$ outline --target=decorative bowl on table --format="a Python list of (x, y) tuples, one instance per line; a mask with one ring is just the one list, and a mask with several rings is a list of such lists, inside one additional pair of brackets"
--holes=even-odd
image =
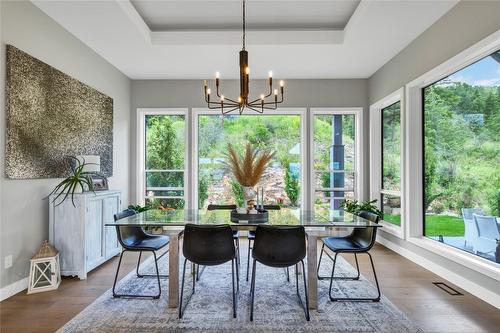
[(231, 213), (231, 221), (237, 223), (241, 221), (247, 221), (250, 223), (264, 223), (268, 222), (269, 216), (269, 214), (267, 210), (258, 211), (255, 213), (238, 213), (237, 210), (232, 210)]

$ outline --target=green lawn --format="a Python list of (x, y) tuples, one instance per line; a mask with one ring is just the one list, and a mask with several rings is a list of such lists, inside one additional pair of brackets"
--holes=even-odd
[[(464, 223), (462, 218), (457, 217), (453, 216), (441, 215), (427, 215), (425, 223), (425, 235), (428, 236), (464, 236)], [(385, 214), (384, 220), (395, 225), (401, 225), (401, 217), (398, 215), (393, 215)]]

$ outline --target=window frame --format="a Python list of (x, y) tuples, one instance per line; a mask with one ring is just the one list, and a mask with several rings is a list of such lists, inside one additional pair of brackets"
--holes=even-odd
[[(145, 120), (146, 116), (162, 115), (169, 116), (184, 116), (185, 124), (185, 147), (188, 148), (189, 127), (188, 118), (188, 108), (137, 108), (137, 129), (138, 127), (137, 136), (137, 163), (136, 194), (136, 202), (141, 205), (145, 205), (146, 195), (146, 176), (145, 161), (146, 153), (145, 149), (146, 139), (146, 135)], [(184, 182), (183, 198), (186, 206), (187, 205), (189, 196), (189, 186), (187, 186), (187, 182), (189, 175), (189, 167), (188, 150), (186, 148), (184, 158), (184, 171), (183, 184)]]
[[(266, 114), (268, 115), (296, 115), (300, 116), (301, 123), (300, 130), (301, 165), (300, 185), (301, 189), (300, 194), (300, 206), (306, 209), (307, 195), (306, 190), (307, 159), (308, 153), (306, 144), (307, 138), (306, 128), (307, 114), (307, 108), (287, 108), (283, 107)], [(192, 171), (191, 176), (193, 186), (192, 187), (190, 200), (193, 207), (193, 209), (199, 209), (198, 194), (198, 181), (199, 177), (198, 156), (198, 143), (199, 135), (198, 131), (199, 123), (199, 117), (203, 115), (220, 116), (220, 114), (216, 111), (205, 108), (192, 108), (192, 130), (190, 134), (192, 144), (191, 167)], [(258, 116), (267, 116), (265, 115), (244, 113), (243, 115)]]
[(358, 200), (363, 199), (363, 186), (364, 182), (362, 168), (364, 162), (363, 155), (363, 147), (364, 143), (363, 130), (363, 107), (322, 107), (320, 108), (310, 108), (309, 117), (309, 133), (308, 137), (309, 155), (309, 192), (308, 197), (309, 210), (314, 210), (314, 200), (316, 191), (315, 184), (314, 155), (315, 148), (314, 141), (314, 117), (318, 115), (355, 115), (355, 158), (354, 177), (355, 181), (354, 192), (354, 197)]
[[(404, 88), (402, 87), (383, 98), (370, 106), (370, 196), (371, 200), (377, 199), (379, 209), (383, 209), (381, 199), (383, 194), (388, 195), (399, 196), (401, 201), (401, 224), (399, 226), (383, 220), (379, 221), (383, 226), (382, 231), (389, 233), (399, 238), (404, 239), (407, 219), (405, 217), (406, 204), (405, 191), (405, 158), (404, 154), (405, 144), (405, 133), (406, 129), (405, 122), (405, 101)], [(400, 102), (400, 191), (386, 190), (382, 188), (383, 178), (383, 163), (382, 110), (398, 102)]]
[(406, 107), (408, 115), (404, 123), (407, 129), (405, 136), (405, 155), (406, 165), (405, 170), (406, 174), (405, 181), (406, 185), (405, 192), (406, 201), (413, 203), (406, 208), (405, 216), (408, 226), (405, 235), (407, 240), (413, 244), (437, 255), (446, 258), (466, 267), (500, 281), (500, 270), (498, 264), (470, 253), (430, 239), (424, 236), (424, 224), (423, 201), (424, 197), (423, 182), (424, 165), (423, 154), (424, 147), (423, 142), (424, 136), (423, 117), (424, 113), (423, 106), (423, 88), (428, 86), (480, 60), (500, 48), (500, 29), (494, 33), (436, 67), (409, 83), (405, 85)]

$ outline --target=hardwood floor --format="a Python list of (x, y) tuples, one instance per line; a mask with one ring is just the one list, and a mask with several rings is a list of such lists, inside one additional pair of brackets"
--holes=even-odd
[[(463, 291), (447, 282), (447, 284), (462, 292), (464, 296), (451, 296), (431, 283), (445, 280), (380, 245), (376, 245), (371, 252), (375, 262), (382, 293), (426, 332), (498, 332), (500, 325), (500, 310)], [(117, 261), (116, 257), (90, 273), (87, 280), (82, 281), (72, 278), (65, 278), (57, 291), (28, 295), (22, 292), (0, 303), (0, 332), (54, 332), (96, 299), (100, 295), (112, 286)], [(122, 263), (121, 276), (135, 268), (137, 255), (128, 253)], [(373, 280), (367, 256), (359, 256), (362, 274), (369, 279)], [(241, 245), (244, 254), (247, 245), (246, 241), (242, 241)], [(354, 259), (346, 255), (345, 258), (353, 264)]]

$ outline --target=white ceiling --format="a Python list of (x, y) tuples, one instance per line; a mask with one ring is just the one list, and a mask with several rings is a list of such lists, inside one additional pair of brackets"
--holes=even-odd
[[(263, 78), (272, 69), (276, 78), (365, 78), (370, 76), (455, 5), (458, 1), (381, 0), (339, 1), (247, 0), (247, 47), (252, 78)], [(218, 70), (223, 78), (238, 78), (238, 53), (241, 48), (241, 4), (240, 0), (202, 1), (101, 0), (97, 1), (71, 0), (60, 1), (44, 0), (32, 0), (33, 3), (62, 26), (132, 79), (197, 79), (210, 78)]]
[[(247, 28), (254, 29), (316, 29), (320, 28), (343, 29), (359, 4), (360, 0), (344, 1), (256, 1), (248, 0), (246, 14), (247, 22)], [(242, 21), (242, 4), (240, 0), (230, 1), (177, 1), (131, 0), (133, 5), (152, 31), (164, 30), (195, 29), (241, 29)]]

